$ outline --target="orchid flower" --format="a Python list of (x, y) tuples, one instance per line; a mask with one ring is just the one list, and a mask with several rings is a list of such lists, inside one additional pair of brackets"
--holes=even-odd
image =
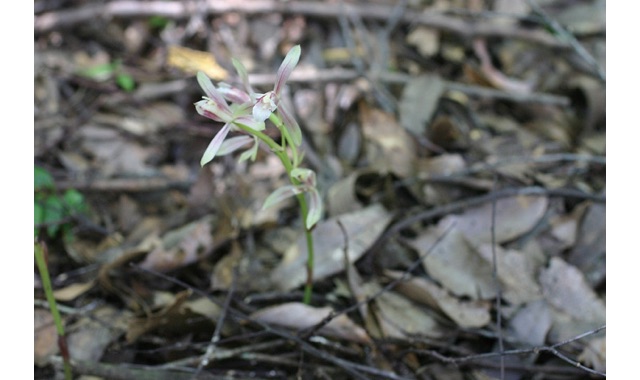
[(295, 146), (299, 146), (302, 141), (302, 136), (300, 128), (292, 113), (287, 109), (282, 100), (282, 91), (288, 79), (299, 60), (301, 52), (300, 46), (296, 44), (287, 54), (279, 68), (276, 75), (276, 81), (273, 90), (263, 94), (258, 94), (254, 92), (249, 82), (247, 71), (239, 60), (233, 60), (233, 64), (246, 90), (254, 104), (252, 112), (255, 120), (265, 121), (273, 112), (277, 112), (278, 117), (282, 120), (286, 129), (283, 133), (287, 133)]
[[(246, 69), (237, 59), (232, 61), (244, 86), (245, 91), (220, 82), (217, 88), (203, 72), (197, 72), (197, 81), (207, 95), (194, 106), (200, 115), (225, 124), (209, 143), (200, 162), (202, 167), (217, 155), (226, 155), (243, 148), (252, 143), (252, 147), (244, 151), (239, 160), (255, 160), (259, 144), (265, 144), (281, 161), (292, 184), (276, 189), (264, 202), (263, 209), (294, 195), (298, 200), (304, 225), (307, 244), (307, 278), (303, 300), (306, 304), (310, 304), (313, 281), (314, 249), (312, 230), (321, 218), (323, 209), (321, 196), (317, 189), (315, 172), (309, 169), (298, 167), (302, 162), (304, 154), (298, 149), (302, 142), (302, 134), (299, 126), (293, 115), (285, 106), (283, 100), (283, 89), (299, 60), (301, 52), (300, 46), (295, 46), (287, 54), (277, 72), (273, 90), (262, 94), (256, 93), (251, 86)], [(282, 138), (280, 145), (264, 132), (266, 119), (270, 119), (281, 132)], [(226, 139), (230, 131), (239, 131), (243, 134)]]
[[(253, 118), (250, 110), (251, 106), (251, 102), (245, 102), (241, 104), (235, 103), (228, 105), (222, 93), (216, 88), (208, 77), (203, 72), (197, 72), (197, 78), (198, 82), (207, 95), (203, 99), (195, 104), (196, 109), (199, 114), (218, 122), (224, 122), (225, 124), (212, 140), (202, 156), (200, 164), (203, 166), (214, 158), (223, 146), (224, 141), (228, 134), (232, 130), (240, 130), (235, 124), (240, 124), (256, 131), (260, 131), (265, 129), (264, 121), (260, 121)], [(242, 147), (244, 144), (238, 145), (238, 139), (232, 142), (234, 143), (229, 142), (223, 151), (225, 155)], [(232, 94), (242, 98), (239, 91)]]

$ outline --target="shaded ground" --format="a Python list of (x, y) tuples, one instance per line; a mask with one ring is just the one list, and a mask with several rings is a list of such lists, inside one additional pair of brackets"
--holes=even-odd
[[(605, 377), (605, 265), (605, 1), (419, 1), (378, 2), (245, 1), (143, 2), (35, 1), (35, 124), (36, 236), (44, 243), (76, 375), (111, 379), (323, 378), (456, 379), (569, 379)], [(317, 252), (312, 305), (301, 304), (307, 256), (302, 224), (294, 201), (263, 210), (265, 197), (288, 182), (281, 164), (266, 148), (259, 151), (256, 162), (237, 162), (240, 154), (218, 157), (201, 169), (200, 157), (222, 125), (197, 115), (193, 104), (204, 95), (194, 76), (199, 69), (214, 80), (239, 85), (230, 58), (242, 60), (259, 92), (272, 89), (275, 72), (289, 48), (300, 44), (302, 56), (286, 87), (285, 100), (302, 127), (306, 166), (316, 171), (326, 211), (314, 232)], [(35, 302), (35, 378), (61, 378), (61, 361), (51, 317), (36, 273)], [(277, 140), (279, 131), (271, 126), (265, 132)]]

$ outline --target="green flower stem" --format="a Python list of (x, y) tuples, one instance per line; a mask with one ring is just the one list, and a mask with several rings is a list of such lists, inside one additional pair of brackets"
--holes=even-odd
[(41, 244), (36, 243), (34, 247), (35, 260), (39, 271), (45, 293), (54, 321), (58, 336), (58, 340), (64, 364), (65, 379), (70, 380), (72, 379), (72, 371), (68, 351), (66, 347), (64, 326), (60, 314), (58, 310), (56, 301), (53, 295), (53, 290), (47, 266), (44, 256), (44, 250)]
[[(255, 136), (265, 143), (278, 157), (281, 161), (289, 177), (291, 183), (295, 186), (300, 185), (300, 181), (291, 175), (292, 171), (297, 167), (294, 163), (298, 163), (299, 154), (296, 146), (292, 144), (292, 140), (282, 121), (278, 116), (272, 113), (269, 119), (276, 125), (283, 135), (283, 145), (278, 145), (275, 141), (265, 134), (240, 124), (234, 124), (247, 133)], [(304, 291), (303, 302), (310, 305), (311, 300), (313, 284), (314, 251), (313, 237), (311, 229), (306, 227), (306, 222), (309, 210), (305, 195), (302, 193), (296, 195), (301, 212), (302, 222), (305, 232), (308, 252), (307, 261), (307, 277)], [(286, 142), (291, 146), (292, 161), (287, 153)]]

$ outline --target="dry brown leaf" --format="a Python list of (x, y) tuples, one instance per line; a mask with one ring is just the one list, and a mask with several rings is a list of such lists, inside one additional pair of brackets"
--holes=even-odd
[[(514, 239), (529, 231), (541, 220), (547, 208), (548, 202), (547, 198), (535, 196), (516, 196), (496, 200), (495, 211), (495, 243), (503, 243)], [(450, 215), (442, 219), (439, 224), (443, 229), (454, 224), (454, 229), (461, 231), (472, 244), (491, 243), (492, 204), (490, 202), (480, 206), (469, 209), (459, 215)]]
[(606, 338), (602, 337), (604, 338), (599, 338), (589, 341), (587, 345), (582, 352), (578, 357), (578, 361), (588, 366), (597, 371), (606, 372)]
[(582, 271), (590, 284), (594, 285), (599, 283), (606, 277), (606, 206), (602, 204), (593, 204), (588, 207), (579, 225), (577, 240), (570, 252), (567, 261)]
[(493, 298), (496, 294), (495, 285), (492, 278), (492, 270), (491, 265), (481, 258), (469, 244), (462, 232), (455, 228), (448, 231), (438, 226), (427, 230), (410, 243), (418, 252), (421, 256), (427, 255), (422, 264), (429, 276), (438, 282), (456, 296), (466, 296), (474, 300), (484, 300)]
[(415, 46), (422, 55), (426, 57), (430, 57), (436, 54), (439, 49), (440, 32), (436, 29), (423, 26), (418, 26), (407, 35), (407, 42), (411, 45)]
[(431, 119), (436, 110), (441, 96), (444, 90), (444, 83), (440, 77), (436, 75), (424, 75), (413, 79), (405, 86), (401, 100), (399, 104), (401, 122), (401, 126), (419, 136), (424, 136), (427, 124)]
[(199, 71), (202, 71), (213, 80), (218, 80), (218, 81), (227, 79), (228, 73), (216, 61), (214, 57), (211, 53), (174, 45), (168, 47), (167, 56), (167, 65), (190, 74), (195, 74)]
[[(408, 298), (414, 301), (428, 305), (441, 311), (448, 316), (459, 326), (463, 328), (479, 328), (487, 325), (491, 320), (490, 309), (490, 305), (485, 302), (463, 301), (453, 296), (447, 291), (433, 282), (425, 278), (417, 277), (412, 277), (407, 280), (399, 282), (395, 289)], [(394, 279), (400, 278), (403, 273), (390, 271), (384, 273)]]
[(126, 339), (128, 343), (132, 343), (144, 334), (161, 327), (167, 327), (173, 324), (180, 325), (185, 316), (184, 310), (184, 306), (188, 298), (191, 294), (191, 290), (185, 290), (175, 295), (159, 294), (163, 298), (171, 298), (163, 305), (162, 309), (147, 317), (137, 318), (130, 319), (126, 334)]
[[(346, 230), (349, 243), (348, 257), (350, 262), (356, 262), (360, 257), (378, 237), (391, 219), (391, 215), (380, 204), (375, 204), (364, 209), (332, 218), (319, 223), (313, 230), (314, 240), (315, 263), (313, 276), (315, 280), (322, 279), (345, 270), (344, 249), (345, 238), (336, 220), (340, 220)], [(287, 251), (283, 260), (273, 272), (272, 279), (279, 289), (287, 291), (293, 289), (304, 283), (306, 278), (307, 249), (305, 236), (301, 233), (297, 241)]]
[(356, 192), (356, 182), (362, 173), (360, 171), (356, 171), (335, 183), (329, 188), (327, 196), (327, 212), (330, 217), (336, 216), (345, 213), (353, 212), (362, 208), (363, 206), (361, 202), (357, 199)]
[(416, 335), (437, 338), (443, 336), (443, 331), (434, 318), (429, 315), (424, 308), (419, 306), (406, 298), (394, 292), (385, 292), (375, 299), (375, 309), (372, 310), (384, 337), (389, 338), (405, 338)]
[(163, 236), (162, 243), (157, 245), (146, 257), (144, 261), (140, 264), (141, 268), (162, 272), (166, 272), (194, 263), (205, 254), (210, 252), (214, 244), (211, 231), (211, 217), (208, 216), (175, 230), (170, 231)]
[[(319, 308), (306, 305), (302, 303), (292, 302), (266, 308), (254, 313), (249, 316), (253, 319), (261, 322), (280, 326), (295, 330), (301, 330), (312, 327), (323, 321), (334, 310), (330, 307), (325, 307)], [(342, 314), (334, 318), (327, 324), (319, 329), (318, 333), (334, 338), (347, 340), (359, 343), (369, 344), (371, 341), (366, 331), (352, 321), (346, 315)]]
[(94, 279), (89, 281), (81, 283), (75, 283), (63, 288), (58, 289), (54, 291), (54, 298), (59, 301), (70, 301), (83, 294), (92, 288), (96, 284), (96, 279)]
[[(517, 305), (542, 298), (542, 292), (536, 280), (536, 275), (539, 269), (534, 260), (522, 252), (517, 251), (496, 246), (495, 249), (497, 275), (503, 285), (503, 296), (507, 301), (513, 305)], [(492, 244), (482, 244), (476, 248), (478, 253), (486, 262), (491, 264), (493, 260)]]
[(582, 273), (576, 268), (568, 264), (563, 260), (557, 257), (553, 257), (550, 262), (549, 267), (542, 270), (540, 274), (539, 279), (543, 293), (548, 302), (556, 308), (562, 311), (575, 319), (580, 320), (604, 324), (606, 319), (606, 311), (604, 302), (598, 297), (586, 281)]
[[(104, 306), (95, 310), (90, 317), (83, 317), (71, 326), (67, 327), (67, 342), (72, 360), (85, 361), (98, 362), (103, 355), (106, 348), (120, 337), (124, 333), (127, 319), (129, 318), (129, 313), (109, 306)], [(104, 321), (108, 321), (107, 325)]]
[(57, 338), (58, 338), (55, 325), (51, 314), (48, 310), (36, 309), (34, 311), (34, 361), (37, 366), (43, 366), (47, 365), (50, 357), (58, 352)]
[(391, 172), (401, 177), (406, 177), (412, 173), (413, 163), (416, 156), (415, 149), (415, 141), (404, 128), (399, 125), (394, 115), (382, 111), (368, 106), (364, 103), (360, 103), (359, 111), (359, 115), (366, 144), (365, 150), (370, 167), (375, 169), (383, 173)]
[(551, 327), (553, 321), (552, 314), (546, 301), (542, 300), (537, 300), (526, 304), (520, 309), (516, 313), (509, 321), (509, 328), (511, 332), (516, 338), (516, 340), (533, 346), (542, 346), (545, 342), (546, 337), (548, 332)]

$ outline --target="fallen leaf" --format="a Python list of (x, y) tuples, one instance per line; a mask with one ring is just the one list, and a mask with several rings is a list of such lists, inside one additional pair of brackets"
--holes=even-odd
[[(446, 290), (426, 278), (420, 277), (411, 277), (407, 280), (401, 281), (396, 285), (395, 290), (412, 300), (432, 307), (441, 311), (462, 328), (479, 328), (487, 325), (491, 321), (490, 306), (487, 302), (467, 301), (463, 301), (453, 296)], [(403, 273), (390, 271), (385, 271), (386, 275), (394, 279), (400, 278)]]
[(93, 279), (86, 282), (72, 284), (63, 288), (58, 289), (54, 291), (54, 298), (59, 301), (70, 301), (74, 299), (83, 294), (89, 290), (95, 285), (96, 281), (97, 280)]
[(492, 266), (481, 258), (469, 244), (463, 234), (457, 227), (448, 231), (437, 226), (428, 229), (409, 243), (422, 256), (426, 256), (423, 262), (423, 267), (430, 276), (456, 296), (466, 296), (474, 300), (485, 300), (495, 297), (496, 291), (492, 276)]
[(606, 372), (606, 337), (590, 340), (581, 354), (578, 357), (578, 361), (588, 366), (597, 371)]
[[(542, 292), (536, 280), (536, 275), (539, 269), (534, 260), (522, 252), (510, 249), (504, 249), (497, 245), (495, 248), (497, 275), (503, 286), (503, 291), (502, 295), (511, 305), (516, 305), (542, 298)], [(476, 248), (479, 255), (488, 263), (492, 265), (493, 259), (492, 244), (482, 244)]]
[[(325, 307), (319, 308), (306, 305), (302, 303), (292, 302), (266, 308), (254, 313), (250, 317), (254, 320), (269, 324), (276, 325), (298, 331), (313, 327), (321, 322), (334, 311), (331, 307)], [(333, 318), (324, 326), (318, 330), (319, 334), (339, 339), (347, 340), (359, 343), (370, 343), (371, 341), (366, 331), (356, 324), (345, 315), (341, 314)]]
[[(378, 203), (361, 210), (331, 218), (320, 223), (313, 229), (315, 260), (313, 276), (314, 280), (319, 280), (340, 272), (344, 270), (344, 248), (345, 238), (337, 221), (340, 220), (346, 230), (349, 243), (348, 257), (350, 262), (356, 262), (361, 256), (378, 237), (391, 219), (391, 215)], [(278, 288), (285, 291), (293, 289), (306, 282), (307, 249), (305, 236), (301, 233), (297, 241), (287, 251), (282, 261), (274, 271), (272, 275), (272, 279)]]
[(167, 65), (171, 67), (176, 68), (184, 72), (191, 74), (195, 74), (199, 71), (202, 71), (213, 80), (221, 81), (227, 79), (228, 74), (216, 61), (214, 56), (209, 52), (200, 51), (180, 46), (174, 45), (168, 47), (167, 56)]
[[(548, 205), (548, 199), (544, 197), (532, 196), (516, 196), (496, 200), (495, 209), (495, 243), (502, 243), (513, 240), (532, 229), (543, 217)], [(469, 241), (475, 244), (490, 243), (492, 235), (492, 204), (489, 202), (480, 206), (471, 208), (459, 215), (450, 215), (443, 218), (438, 225), (444, 228), (455, 224), (455, 229), (461, 231)]]
[(391, 172), (401, 177), (405, 177), (411, 174), (414, 160), (416, 155), (415, 140), (409, 133), (398, 124), (395, 115), (367, 106), (365, 103), (360, 103), (359, 111), (359, 115), (362, 126), (363, 135), (365, 139), (365, 151), (369, 166), (383, 173)]
[(442, 337), (443, 331), (434, 318), (428, 314), (424, 308), (414, 303), (408, 299), (394, 292), (385, 292), (375, 299), (375, 308), (372, 309), (384, 338), (405, 338), (416, 335), (434, 338)]
[[(67, 341), (71, 358), (75, 360), (97, 362), (104, 354), (105, 349), (112, 343), (118, 340), (121, 335), (123, 335), (126, 327), (126, 322), (130, 316), (128, 312), (119, 310), (113, 307), (107, 306), (103, 306), (93, 311), (91, 315), (83, 317), (71, 326), (67, 327)], [(104, 322), (108, 320), (108, 324)]]
[(148, 254), (140, 265), (142, 268), (155, 271), (164, 272), (170, 271), (193, 263), (202, 257), (212, 249), (214, 244), (211, 231), (211, 217), (208, 216), (175, 230), (169, 232), (163, 236), (162, 243), (158, 245)]
[(342, 214), (356, 211), (363, 208), (362, 203), (357, 199), (356, 190), (356, 182), (362, 173), (360, 171), (356, 171), (335, 183), (329, 188), (327, 196), (327, 209), (328, 215), (332, 217)]
[(553, 322), (552, 315), (548, 305), (546, 301), (540, 299), (528, 303), (518, 310), (509, 320), (508, 325), (511, 332), (515, 337), (517, 341), (528, 344), (532, 346), (542, 346), (545, 342), (547, 334)]
[(58, 352), (57, 338), (58, 338), (55, 325), (51, 314), (48, 310), (38, 309), (34, 309), (34, 361), (37, 366), (44, 366), (48, 364), (50, 357)]
[(436, 29), (422, 26), (418, 26), (407, 35), (407, 42), (411, 45), (415, 46), (422, 55), (426, 57), (430, 57), (436, 54), (439, 49), (440, 32)]
[(575, 319), (604, 324), (606, 319), (605, 304), (595, 293), (589, 285), (581, 272), (576, 268), (568, 264), (563, 260), (557, 257), (553, 257), (550, 262), (549, 267), (542, 270), (540, 274), (539, 279), (543, 293), (548, 302), (556, 308), (564, 312)]
[(591, 204), (586, 211), (578, 228), (576, 242), (569, 253), (567, 261), (582, 271), (589, 282), (592, 286), (598, 284), (603, 281), (606, 275), (606, 206), (603, 204)]
[(402, 127), (418, 136), (422, 136), (425, 134), (426, 126), (433, 116), (445, 87), (444, 83), (440, 77), (436, 75), (423, 75), (411, 80), (405, 87), (399, 105), (400, 118)]

